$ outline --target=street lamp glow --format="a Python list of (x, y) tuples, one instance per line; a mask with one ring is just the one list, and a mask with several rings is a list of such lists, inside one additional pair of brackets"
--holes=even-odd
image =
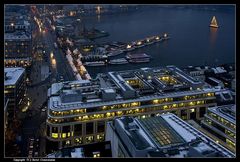
[(51, 64), (56, 65), (56, 61), (53, 57), (52, 62), (53, 63)]
[(53, 52), (51, 52), (50, 55), (51, 59), (53, 59)]

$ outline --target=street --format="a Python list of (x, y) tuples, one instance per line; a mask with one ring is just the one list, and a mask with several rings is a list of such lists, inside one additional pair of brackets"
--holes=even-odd
[[(29, 80), (30, 78), (30, 84), (27, 89), (27, 95), (30, 99), (31, 103), (28, 110), (19, 114), (19, 118), (22, 122), (20, 147), (21, 151), (21, 156), (25, 157), (28, 156), (29, 150), (29, 139), (40, 139), (40, 146), (36, 146), (39, 148), (35, 148), (35, 152), (38, 152), (38, 156), (45, 156), (45, 124), (47, 113), (47, 91), (52, 83), (60, 81), (61, 75), (65, 81), (75, 80), (75, 77), (70, 66), (67, 61), (64, 54), (61, 49), (54, 49), (54, 42), (56, 42), (56, 38), (55, 33), (50, 32), (43, 32), (39, 31), (37, 24), (33, 23), (32, 28), (33, 26), (33, 63), (32, 65)], [(50, 53), (53, 53), (54, 58), (56, 59), (56, 63), (54, 64), (51, 57), (50, 58)], [(46, 23), (47, 29), (51, 26)]]

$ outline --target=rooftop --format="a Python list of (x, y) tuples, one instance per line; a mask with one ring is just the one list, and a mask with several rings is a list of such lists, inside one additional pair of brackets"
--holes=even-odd
[[(156, 157), (158, 153), (165, 157), (197, 157), (201, 156), (208, 157), (234, 157), (234, 154), (205, 135), (184, 121), (175, 115), (170, 113), (166, 113), (156, 117), (150, 117), (142, 119), (131, 117), (124, 117), (118, 118), (113, 121), (113, 127), (115, 127), (115, 131), (118, 132), (119, 137), (128, 148), (131, 151), (135, 150), (136, 152), (140, 148), (143, 150), (151, 147), (150, 154), (155, 154)], [(138, 136), (142, 138), (135, 138), (134, 133), (138, 132)], [(133, 145), (136, 149), (131, 148)]]
[(14, 32), (8, 33), (4, 33), (4, 40), (8, 40), (8, 41), (20, 39), (23, 40), (27, 40), (31, 39), (31, 34), (28, 33), (23, 31), (16, 31)]
[(213, 107), (208, 109), (208, 111), (212, 112), (231, 122), (231, 123), (235, 123), (236, 125), (236, 105), (232, 105), (233, 104), (229, 105), (226, 105)]
[[(59, 83), (54, 83), (49, 90), (49, 107), (54, 110), (61, 110), (78, 108), (85, 107), (83, 108), (102, 106), (120, 103), (129, 102), (147, 101), (149, 100), (161, 98), (182, 96), (194, 94), (201, 94), (211, 92), (213, 91), (213, 89), (203, 90), (203, 83), (194, 79), (175, 66), (166, 66), (168, 67), (148, 68), (144, 68), (136, 70), (121, 71), (109, 72), (105, 74), (99, 74), (96, 78), (89, 81), (70, 81)], [(67, 91), (71, 92), (74, 95), (73, 91), (80, 91), (83, 93), (75, 93), (76, 95), (78, 94), (79, 100), (75, 100), (74, 102), (63, 102), (61, 96), (62, 93), (67, 93)]]
[(23, 74), (25, 70), (24, 68), (18, 67), (16, 68), (4, 68), (5, 77), (4, 81), (4, 85), (6, 86), (11, 85), (15, 85), (18, 80)]

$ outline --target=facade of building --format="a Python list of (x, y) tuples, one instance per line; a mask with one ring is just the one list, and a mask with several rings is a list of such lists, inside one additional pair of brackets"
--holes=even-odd
[(4, 93), (5, 97), (7, 97), (9, 101), (8, 102), (7, 111), (9, 120), (16, 115), (17, 112), (20, 111), (20, 110), (24, 96), (26, 92), (26, 78), (25, 69), (20, 67), (16, 68), (4, 68), (5, 77), (4, 78)]
[(5, 48), (5, 57), (4, 64), (5, 62), (5, 67), (27, 67), (31, 65), (32, 59), (32, 40), (31, 35), (23, 31), (17, 31), (10, 33), (6, 33), (4, 34)]
[(111, 141), (112, 151), (113, 157), (169, 157), (173, 158), (196, 157), (235, 157), (235, 155), (231, 152), (208, 137), (175, 115), (171, 113), (167, 113), (159, 116), (146, 118), (142, 119), (131, 117), (123, 117), (117, 118), (107, 124), (107, 129), (106, 140)]
[(206, 114), (204, 115), (204, 119), (202, 122), (203, 127), (209, 131), (211, 133), (227, 144), (230, 148), (231, 147), (234, 151), (236, 147), (236, 105), (225, 105), (223, 106), (219, 106), (213, 107), (208, 109)]
[(5, 67), (27, 67), (31, 65), (32, 59), (32, 30), (29, 21), (28, 13), (25, 12), (26, 10), (24, 6), (22, 8), (20, 5), (19, 11), (17, 6), (14, 10), (14, 7), (11, 7), (5, 11), (4, 34), (4, 51), (5, 57), (4, 59)]
[(68, 147), (73, 146), (104, 141), (105, 137), (106, 123), (116, 117), (127, 116), (137, 116), (141, 118), (158, 115), (162, 113), (171, 112), (177, 115), (183, 119), (194, 119), (199, 120), (203, 118), (207, 107), (215, 106), (215, 89), (202, 89), (204, 83), (195, 80), (173, 65), (161, 68), (144, 68), (137, 70), (110, 72), (106, 74), (99, 74), (96, 78), (90, 81), (86, 80), (57, 83), (53, 84), (48, 91), (48, 114), (46, 130), (48, 140), (50, 145), (54, 145), (58, 148)]

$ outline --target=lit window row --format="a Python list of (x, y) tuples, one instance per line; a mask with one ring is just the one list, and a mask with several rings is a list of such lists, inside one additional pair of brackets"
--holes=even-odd
[(76, 115), (86, 113), (86, 109), (76, 109), (76, 110), (62, 111), (50, 111), (51, 115), (55, 116), (59, 116), (72, 115)]
[(104, 113), (99, 114), (85, 115), (72, 118), (53, 119), (51, 118), (48, 119), (48, 122), (53, 123), (69, 122), (84, 121), (99, 119), (114, 118), (112, 117), (119, 116), (133, 114), (156, 111), (161, 110), (166, 110), (184, 107), (194, 106), (198, 103), (198, 105), (200, 104), (204, 104), (206, 102), (204, 101), (196, 101), (192, 101), (194, 102), (177, 103), (179, 104), (173, 103), (175, 104), (171, 104), (160, 106), (151, 107), (143, 108), (138, 108), (134, 109), (117, 111)]
[(214, 119), (226, 126), (234, 130), (236, 130), (236, 125), (230, 122), (216, 114), (211, 112), (208, 112), (208, 115), (212, 117)]
[(73, 131), (71, 136), (71, 132), (67, 132), (69, 133), (53, 133), (52, 132), (51, 137), (55, 139), (62, 138), (63, 139), (68, 138), (74, 135)]
[(156, 99), (152, 101), (154, 105), (155, 104), (160, 104), (166, 102), (172, 102), (173, 100), (173, 98), (165, 98), (161, 99)]

